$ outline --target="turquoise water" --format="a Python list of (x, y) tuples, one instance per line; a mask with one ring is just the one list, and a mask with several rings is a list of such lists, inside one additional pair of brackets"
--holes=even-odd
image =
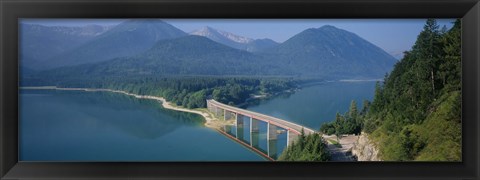
[(315, 130), (319, 129), (322, 123), (334, 120), (336, 112), (343, 114), (348, 110), (352, 100), (356, 100), (359, 110), (362, 106), (363, 100), (372, 100), (373, 98), (375, 87), (375, 82), (371, 81), (364, 81), (362, 82), (331, 82), (303, 88), (293, 94), (289, 94), (281, 95), (272, 99), (258, 101), (247, 107), (246, 109), (287, 120), (309, 127)]
[[(138, 99), (120, 94), (105, 92), (64, 91), (46, 90), (21, 90), (20, 95), (20, 131), (19, 135), (20, 145), (19, 161), (264, 161), (262, 157), (215, 131), (203, 126), (204, 121), (202, 117), (195, 114), (175, 111), (162, 108), (159, 102), (152, 100)], [(333, 82), (303, 88), (293, 94), (280, 96), (267, 100), (262, 100), (248, 106), (247, 109), (298, 123), (317, 130), (322, 123), (334, 120), (336, 112), (343, 113), (348, 110), (351, 100), (355, 99), (360, 109), (363, 99), (372, 100), (374, 92), (375, 82)], [(279, 156), (286, 144), (286, 134), (282, 134), (274, 141), (266, 142), (267, 123), (259, 122), (257, 132), (250, 137), (250, 120), (245, 117), (243, 127), (238, 129), (240, 138), (248, 144), (253, 140), (252, 145), (262, 151), (267, 153), (267, 143), (271, 144), (270, 153), (275, 157)], [(227, 130), (230, 134), (235, 135), (235, 125)]]
[(263, 158), (217, 132), (203, 126), (203, 119), (200, 115), (169, 110), (162, 108), (158, 101), (151, 100), (137, 99), (125, 95), (103, 92), (62, 91), (48, 90), (21, 90), (20, 95), (20, 122), (19, 144), (20, 148), (19, 161), (26, 161), (246, 161), (263, 161)]

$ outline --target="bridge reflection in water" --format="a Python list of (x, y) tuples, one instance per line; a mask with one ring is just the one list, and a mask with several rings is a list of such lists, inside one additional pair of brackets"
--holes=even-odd
[(313, 133), (317, 133), (313, 130), (308, 128), (288, 121), (262, 114), (231, 106), (230, 106), (211, 99), (207, 100), (207, 109), (214, 114), (217, 118), (221, 118), (227, 122), (223, 129), (222, 133), (259, 154), (272, 161), (277, 159), (286, 147), (287, 147), (293, 142), (297, 140), (303, 128), (306, 135)]

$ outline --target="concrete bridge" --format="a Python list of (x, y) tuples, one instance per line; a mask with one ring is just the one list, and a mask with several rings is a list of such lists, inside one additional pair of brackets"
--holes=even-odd
[(282, 151), (298, 138), (303, 128), (305, 135), (312, 134), (317, 132), (309, 128), (284, 120), (270, 116), (255, 112), (227, 105), (216, 101), (212, 99), (207, 99), (207, 109), (218, 117), (216, 118), (222, 118), (223, 120), (231, 122), (231, 125), (225, 125), (223, 129), (223, 133), (234, 140), (260, 154), (270, 160), (274, 160), (279, 157)]

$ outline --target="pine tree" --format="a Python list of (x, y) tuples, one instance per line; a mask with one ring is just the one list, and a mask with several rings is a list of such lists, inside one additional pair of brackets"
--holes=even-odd
[(440, 67), (441, 81), (443, 85), (454, 90), (460, 90), (461, 86), (460, 87), (461, 73), (461, 22), (458, 18), (454, 23), (454, 25), (450, 31), (448, 31), (442, 39), (444, 46), (443, 50), (445, 54), (445, 60), (444, 58), (445, 63), (441, 64)]
[[(444, 27), (441, 31), (435, 20), (428, 18), (411, 51), (405, 52), (404, 58), (396, 64), (389, 76), (385, 78), (383, 86), (376, 85), (374, 99), (365, 118), (364, 131), (370, 133), (373, 138), (378, 140), (378, 146), (384, 160), (445, 159), (458, 159), (461, 148), (461, 130), (458, 119), (461, 119), (457, 104), (460, 104), (461, 76), (461, 36), (460, 20), (456, 21), (453, 27), (447, 32)], [(440, 152), (437, 147), (442, 148)]]
[(353, 118), (355, 121), (358, 115), (357, 105), (355, 100), (352, 100), (350, 105), (349, 112), (349, 117)]
[(337, 141), (339, 141), (340, 134), (342, 133), (343, 127), (343, 121), (341, 116), (337, 111), (336, 116), (336, 118), (334, 124), (335, 132), (336, 138), (337, 136)]
[(363, 101), (362, 109), (360, 113), (361, 116), (365, 116), (368, 111), (368, 110), (370, 106), (370, 101), (366, 100)]
[(430, 98), (435, 97), (436, 90), (435, 85), (435, 80), (437, 65), (439, 61), (439, 55), (442, 55), (441, 50), (438, 46), (440, 43), (440, 34), (439, 27), (435, 19), (428, 19), (422, 31), (419, 35), (416, 43), (413, 48), (419, 50), (415, 53), (417, 53), (417, 58), (425, 59), (418, 64), (417, 71), (418, 76), (417, 79), (419, 80), (418, 84), (422, 85), (421, 88), (426, 88), (423, 83), (427, 78), (430, 83), (430, 89), (422, 89), (422, 93), (428, 93)]

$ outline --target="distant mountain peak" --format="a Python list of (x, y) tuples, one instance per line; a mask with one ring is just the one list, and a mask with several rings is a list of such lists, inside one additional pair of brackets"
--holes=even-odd
[(303, 31), (303, 32), (314, 33), (322, 32), (323, 33), (339, 32), (343, 31), (344, 32), (349, 32), (344, 30), (331, 25), (326, 25), (316, 28), (309, 28)]
[(193, 35), (202, 36), (206, 37), (210, 35), (210, 36), (214, 36), (217, 31), (214, 29), (208, 26), (205, 26), (201, 28), (193, 31), (188, 34)]
[(226, 39), (237, 43), (246, 44), (251, 42), (254, 41), (253, 39), (237, 35), (229, 32), (218, 30), (214, 28), (208, 26), (204, 26), (206, 27), (203, 27), (190, 33), (192, 35), (197, 35), (206, 37), (211, 39), (214, 40)]
[(336, 27), (331, 25), (325, 25), (319, 28), (317, 29), (340, 29)]
[(124, 23), (139, 23), (152, 22), (165, 23), (167, 22), (162, 21), (164, 20), (158, 19), (145, 19), (141, 18), (137, 19), (138, 18), (132, 18), (134, 19), (129, 19), (123, 22)]
[(254, 39), (237, 35), (232, 33), (216, 29), (208, 26), (203, 27), (198, 29), (188, 34), (193, 35), (202, 36), (221, 44), (227, 45), (227, 46), (242, 50), (245, 50), (250, 52), (254, 52), (259, 51), (273, 47), (279, 44), (271, 39), (264, 38), (266, 39)]
[(397, 60), (382, 49), (353, 33), (330, 25), (326, 25), (319, 28), (312, 28), (302, 31), (276, 47), (269, 50), (269, 54), (281, 54), (274, 60), (288, 64), (298, 64), (297, 68), (300, 70), (315, 76), (330, 76), (333, 74), (338, 74), (338, 76), (351, 77), (362, 77), (381, 78), (385, 73), (390, 71)]
[(117, 25), (111, 29), (95, 37), (89, 41), (74, 49), (62, 53), (49, 59), (49, 64), (44, 63), (40, 65), (44, 69), (49, 69), (64, 66), (70, 66), (88, 63), (93, 63), (110, 60), (110, 59), (120, 57), (131, 56), (149, 49), (158, 41), (166, 39), (172, 39), (188, 35), (179, 29), (161, 20), (155, 19), (129, 19)]
[(217, 31), (217, 30), (209, 26), (205, 26), (199, 29), (201, 31)]
[[(397, 60), (383, 50), (352, 32), (331, 26), (326, 26), (308, 29), (297, 34), (286, 41), (280, 44), (268, 39), (258, 39), (246, 44), (239, 43), (230, 39), (224, 34), (232, 34), (206, 26), (195, 31), (189, 36), (172, 26), (146, 22), (144, 26), (139, 26), (143, 23), (119, 25), (113, 29), (119, 32), (106, 34), (101, 37), (97, 37), (88, 43), (65, 55), (58, 57), (55, 66), (71, 66), (54, 69), (47, 73), (45, 77), (62, 77), (68, 75), (92, 77), (107, 76), (148, 75), (226, 75), (287, 76), (310, 77), (326, 79), (374, 79), (381, 78), (392, 69)], [(73, 66), (80, 64), (75, 62), (83, 62), (85, 65)], [(164, 35), (160, 41), (157, 35)], [(171, 36), (171, 32), (177, 32)], [(131, 32), (133, 28), (137, 29)]]

